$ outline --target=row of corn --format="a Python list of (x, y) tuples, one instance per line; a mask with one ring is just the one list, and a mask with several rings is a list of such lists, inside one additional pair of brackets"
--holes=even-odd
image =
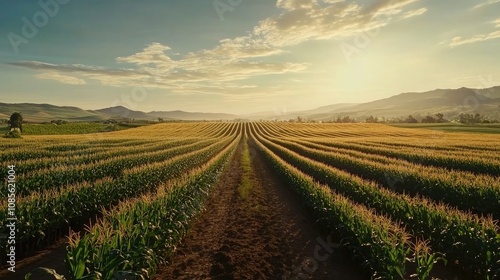
[(86, 181), (94, 181), (101, 178), (108, 177), (118, 178), (122, 176), (123, 170), (156, 162), (160, 162), (178, 155), (181, 155), (190, 151), (201, 149), (217, 141), (210, 139), (196, 142), (191, 144), (169, 147), (165, 149), (144, 153), (136, 153), (115, 157), (107, 158), (94, 163), (87, 163), (74, 166), (66, 166), (64, 165), (37, 170), (31, 173), (24, 175), (19, 175), (18, 180), (23, 183), (17, 189), (17, 196), (25, 196), (31, 193), (40, 192), (47, 190), (56, 190), (66, 185)]
[(73, 156), (86, 153), (91, 149), (106, 149), (124, 146), (133, 146), (146, 144), (151, 142), (151, 140), (121, 139), (100, 139), (99, 141), (91, 140), (92, 136), (86, 136), (90, 138), (75, 138), (67, 139), (63, 137), (54, 136), (50, 136), (50, 138), (43, 138), (23, 139), (22, 142), (17, 141), (15, 142), (8, 141), (0, 144), (0, 147), (4, 149), (5, 152), (0, 155), (0, 161), (11, 161), (35, 159), (41, 159), (54, 156)]
[(425, 199), (398, 194), (387, 190), (372, 182), (367, 181), (348, 173), (300, 155), (288, 149), (284, 146), (278, 145), (276, 140), (269, 141), (264, 138), (259, 138), (270, 150), (291, 164), (320, 182), (328, 185), (353, 200), (375, 210), (380, 214), (387, 215), (396, 223), (401, 222), (413, 235), (422, 239), (428, 239), (434, 249), (446, 255), (449, 260), (456, 260), (474, 274), (490, 278), (500, 273), (500, 238), (498, 227), (491, 218), (482, 218), (456, 210), (447, 206), (436, 204)]
[[(71, 167), (81, 167), (87, 165), (95, 165), (105, 160), (110, 160), (114, 158), (161, 151), (167, 149), (189, 144), (195, 143), (198, 139), (187, 139), (185, 140), (161, 141), (156, 141), (136, 146), (126, 145), (114, 147), (111, 149), (108, 147), (95, 147), (89, 146), (88, 148), (76, 150), (71, 153), (58, 154), (54, 153), (52, 156), (43, 158), (38, 158), (26, 160), (21, 160), (9, 161), (9, 164), (16, 165), (16, 174), (22, 175), (24, 177), (32, 176), (35, 174), (43, 173), (43, 171), (49, 171), (60, 166)], [(0, 174), (0, 180), (5, 180), (5, 174)], [(78, 147), (82, 145), (74, 145)]]
[(238, 141), (238, 139), (199, 168), (185, 175), (180, 179), (174, 179), (160, 187), (157, 193), (153, 193), (122, 203), (110, 211), (106, 211), (103, 217), (82, 237), (75, 235), (71, 235), (65, 261), (69, 270), (69, 279), (148, 279), (155, 273), (159, 263), (165, 263), (174, 251), (175, 247), (187, 230), (192, 217), (202, 209), (204, 200), (215, 183), (218, 175), (232, 153)]
[[(186, 151), (182, 154), (166, 160), (124, 170), (122, 176), (118, 178), (105, 178), (101, 180), (83, 182), (69, 185), (60, 189), (41, 193), (34, 193), (29, 196), (21, 198), (16, 204), (17, 225), (16, 246), (19, 255), (44, 246), (66, 233), (69, 227), (80, 227), (90, 218), (100, 213), (103, 208), (108, 208), (116, 204), (120, 201), (135, 197), (154, 190), (164, 181), (178, 176), (208, 161), (221, 150), (235, 140), (225, 137), (218, 142), (202, 149)], [(7, 207), (1, 207), (0, 212), (0, 220), (5, 221), (7, 216)], [(5, 252), (5, 244), (1, 243), (0, 251)], [(0, 233), (4, 233), (7, 229), (2, 225)], [(3, 263), (6, 254), (1, 254), (0, 259)], [(184, 150), (182, 146), (178, 148)]]
[[(261, 142), (262, 138), (254, 136), (254, 140), (274, 169), (285, 181), (295, 194), (299, 196), (304, 205), (310, 210), (323, 229), (329, 231), (340, 241), (342, 245), (350, 251), (354, 259), (362, 264), (365, 270), (370, 274), (372, 279), (408, 279), (408, 277), (416, 277), (423, 280), (428, 279), (434, 265), (439, 259), (438, 255), (431, 252), (425, 241), (416, 240), (413, 244), (404, 228), (394, 223), (389, 219), (376, 213), (362, 205), (356, 203), (325, 185), (318, 184), (315, 180), (281, 158)], [(409, 269), (409, 263), (413, 263), (417, 268), (413, 270)]]
[(430, 151), (423, 149), (408, 148), (402, 149), (398, 149), (386, 147), (375, 147), (371, 145), (367, 145), (358, 143), (347, 143), (328, 141), (318, 141), (312, 140), (311, 142), (324, 145), (330, 147), (334, 147), (347, 150), (353, 150), (365, 153), (384, 156), (430, 166), (467, 171), (479, 174), (487, 174), (495, 176), (500, 176), (500, 160), (496, 159), (497, 155), (491, 155), (491, 152), (486, 151), (481, 153), (477, 151), (459, 152), (450, 153)]
[(310, 144), (305, 144), (294, 141), (276, 139), (272, 140), (300, 154), (367, 179), (376, 181), (382, 186), (398, 192), (403, 192), (413, 195), (421, 195), (438, 202), (443, 202), (463, 210), (483, 215), (492, 215), (496, 218), (500, 218), (500, 183), (497, 177), (485, 175), (477, 175), (469, 173), (435, 168), (414, 164), (406, 163), (393, 159), (392, 162), (384, 163), (352, 156), (342, 153), (329, 151)]

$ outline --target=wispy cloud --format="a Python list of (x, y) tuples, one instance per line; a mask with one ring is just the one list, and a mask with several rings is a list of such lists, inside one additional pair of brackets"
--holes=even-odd
[(464, 38), (460, 36), (454, 37), (449, 44), (450, 47), (454, 47), (462, 45), (476, 43), (493, 39), (500, 38), (500, 31), (495, 31), (487, 34), (481, 34), (473, 36), (468, 38)]
[(371, 5), (367, 5), (365, 10), (364, 11), (365, 13), (372, 14), (383, 12), (400, 11), (399, 9), (411, 3), (419, 1), (417, 0), (379, 0), (377, 1), (373, 1)]
[(10, 65), (19, 66), (36, 70), (44, 70), (61, 71), (67, 73), (79, 73), (98, 74), (114, 76), (127, 76), (142, 75), (146, 75), (147, 73), (143, 71), (139, 71), (135, 69), (115, 68), (107, 68), (95, 66), (90, 66), (79, 64), (65, 65), (48, 63), (36, 61), (20, 61), (22, 62), (17, 62), (7, 63)]
[(489, 0), (485, 2), (477, 5), (472, 8), (475, 9), (480, 8), (482, 7), (493, 4), (498, 3), (500, 3), (500, 0)]
[(277, 6), (285, 10), (281, 15), (263, 20), (254, 28), (253, 32), (254, 36), (260, 36), (267, 42), (272, 45), (278, 47), (282, 47), (296, 45), (306, 41), (315, 40), (323, 40), (335, 38), (341, 38), (359, 34), (359, 32), (368, 31), (384, 26), (396, 19), (394, 16), (403, 12), (402, 7), (419, 0), (380, 0), (369, 6), (361, 6), (359, 4), (333, 0), (327, 1), (290, 0), (286, 1), (278, 1)]
[[(77, 64), (68, 65), (54, 64), (36, 61), (23, 61), (17, 62), (8, 63), (8, 65), (17, 66), (40, 71), (41, 74), (36, 75), (37, 78), (46, 79), (50, 79), (58, 81), (62, 83), (68, 83), (70, 77), (80, 80), (90, 79), (100, 81), (103, 85), (115, 86), (128, 85), (139, 82), (149, 76), (149, 73), (139, 69), (115, 69)], [(59, 73), (59, 77), (55, 75)]]
[(401, 19), (405, 19), (421, 15), (427, 12), (427, 8), (419, 8), (421, 9), (414, 10), (407, 12), (402, 15)]
[[(456, 47), (461, 45), (470, 44), (486, 41), (498, 38), (500, 38), (500, 30), (496, 30), (486, 34), (479, 34), (466, 38), (459, 36), (452, 38), (451, 40), (447, 40), (440, 43), (442, 45), (448, 45), (451, 47)], [(496, 28), (500, 28), (500, 18), (490, 22), (494, 24)]]
[(53, 80), (66, 84), (77, 85), (81, 85), (86, 84), (85, 80), (76, 77), (63, 75), (59, 73), (55, 72), (44, 72), (46, 73), (41, 73), (36, 75), (35, 77), (42, 79), (46, 79)]
[(500, 28), (500, 18), (499, 18), (495, 20), (491, 23), (494, 23), (497, 28)]
[(428, 9), (422, 8), (416, 10), (404, 11), (405, 6), (419, 0), (380, 0), (369, 6), (365, 6), (340, 0), (277, 0), (276, 6), (281, 9), (281, 14), (261, 20), (246, 36), (221, 40), (218, 45), (211, 49), (204, 49), (180, 56), (172, 51), (169, 46), (158, 43), (150, 43), (143, 50), (131, 55), (115, 58), (118, 63), (127, 64), (129, 68), (111, 69), (100, 67), (80, 65), (59, 65), (33, 61), (10, 63), (10, 65), (19, 66), (42, 71), (37, 78), (50, 79), (65, 83), (80, 84), (86, 80), (96, 80), (106, 85), (117, 86), (142, 86), (164, 88), (177, 92), (198, 92), (232, 94), (236, 90), (240, 92), (250, 92), (255, 90), (255, 85), (243, 89), (237, 82), (259, 76), (302, 72), (308, 67), (308, 63), (273, 61), (273, 57), (287, 52), (286, 48), (311, 40), (324, 40), (350, 36), (387, 25), (394, 21), (423, 14)]

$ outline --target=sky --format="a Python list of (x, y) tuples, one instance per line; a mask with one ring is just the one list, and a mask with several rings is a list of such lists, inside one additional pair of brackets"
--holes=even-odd
[(176, 110), (244, 114), (259, 112), (304, 110), (337, 103), (362, 103), (402, 93), (461, 87), (483, 88), (500, 85), (500, 0), (361, 0), (357, 1), (339, 0), (142, 0), (3, 0), (0, 7), (0, 103), (43, 103), (92, 109), (120, 106), (147, 112)]

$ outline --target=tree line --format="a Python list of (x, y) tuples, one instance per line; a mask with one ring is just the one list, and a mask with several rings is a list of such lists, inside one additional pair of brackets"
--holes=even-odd
[[(335, 119), (328, 120), (321, 122), (340, 123), (408, 123), (445, 123), (456, 122), (469, 125), (482, 124), (495, 123), (499, 123), (499, 121), (495, 119), (489, 119), (482, 116), (478, 113), (472, 114), (466, 113), (462, 113), (458, 115), (455, 119), (451, 120), (445, 119), (444, 114), (440, 113), (432, 115), (428, 115), (422, 118), (418, 118), (411, 115), (404, 117), (394, 118), (390, 118), (371, 116), (363, 118), (353, 118), (349, 116), (339, 116)], [(316, 122), (318, 121), (307, 120), (299, 116), (295, 119), (291, 119), (287, 122)]]

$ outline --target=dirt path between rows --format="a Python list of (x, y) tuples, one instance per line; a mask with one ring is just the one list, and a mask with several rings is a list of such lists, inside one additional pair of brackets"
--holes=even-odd
[[(25, 258), (20, 261), (16, 262), (15, 272), (8, 271), (5, 266), (0, 273), (0, 279), (17, 280), (24, 280), (26, 274), (39, 267), (44, 267), (54, 269), (60, 274), (67, 275), (67, 270), (64, 263), (64, 259), (66, 252), (67, 238), (63, 236), (60, 240), (46, 248), (34, 254), (33, 256)], [(30, 278), (33, 280), (55, 280), (54, 276), (44, 273), (36, 273)]]
[[(254, 142), (249, 141), (249, 149), (252, 170), (248, 172), (241, 165), (245, 145), (240, 144), (229, 167), (222, 175), (207, 201), (206, 210), (197, 219), (174, 255), (171, 264), (161, 268), (154, 280), (177, 279), (328, 279), (355, 280), (364, 279), (358, 272), (357, 268), (351, 265), (343, 253), (331, 250), (326, 235), (320, 233), (312, 217), (305, 212), (300, 203), (280, 180), (272, 172), (260, 153), (256, 151)], [(251, 187), (245, 196), (238, 187), (247, 179), (251, 182)]]

